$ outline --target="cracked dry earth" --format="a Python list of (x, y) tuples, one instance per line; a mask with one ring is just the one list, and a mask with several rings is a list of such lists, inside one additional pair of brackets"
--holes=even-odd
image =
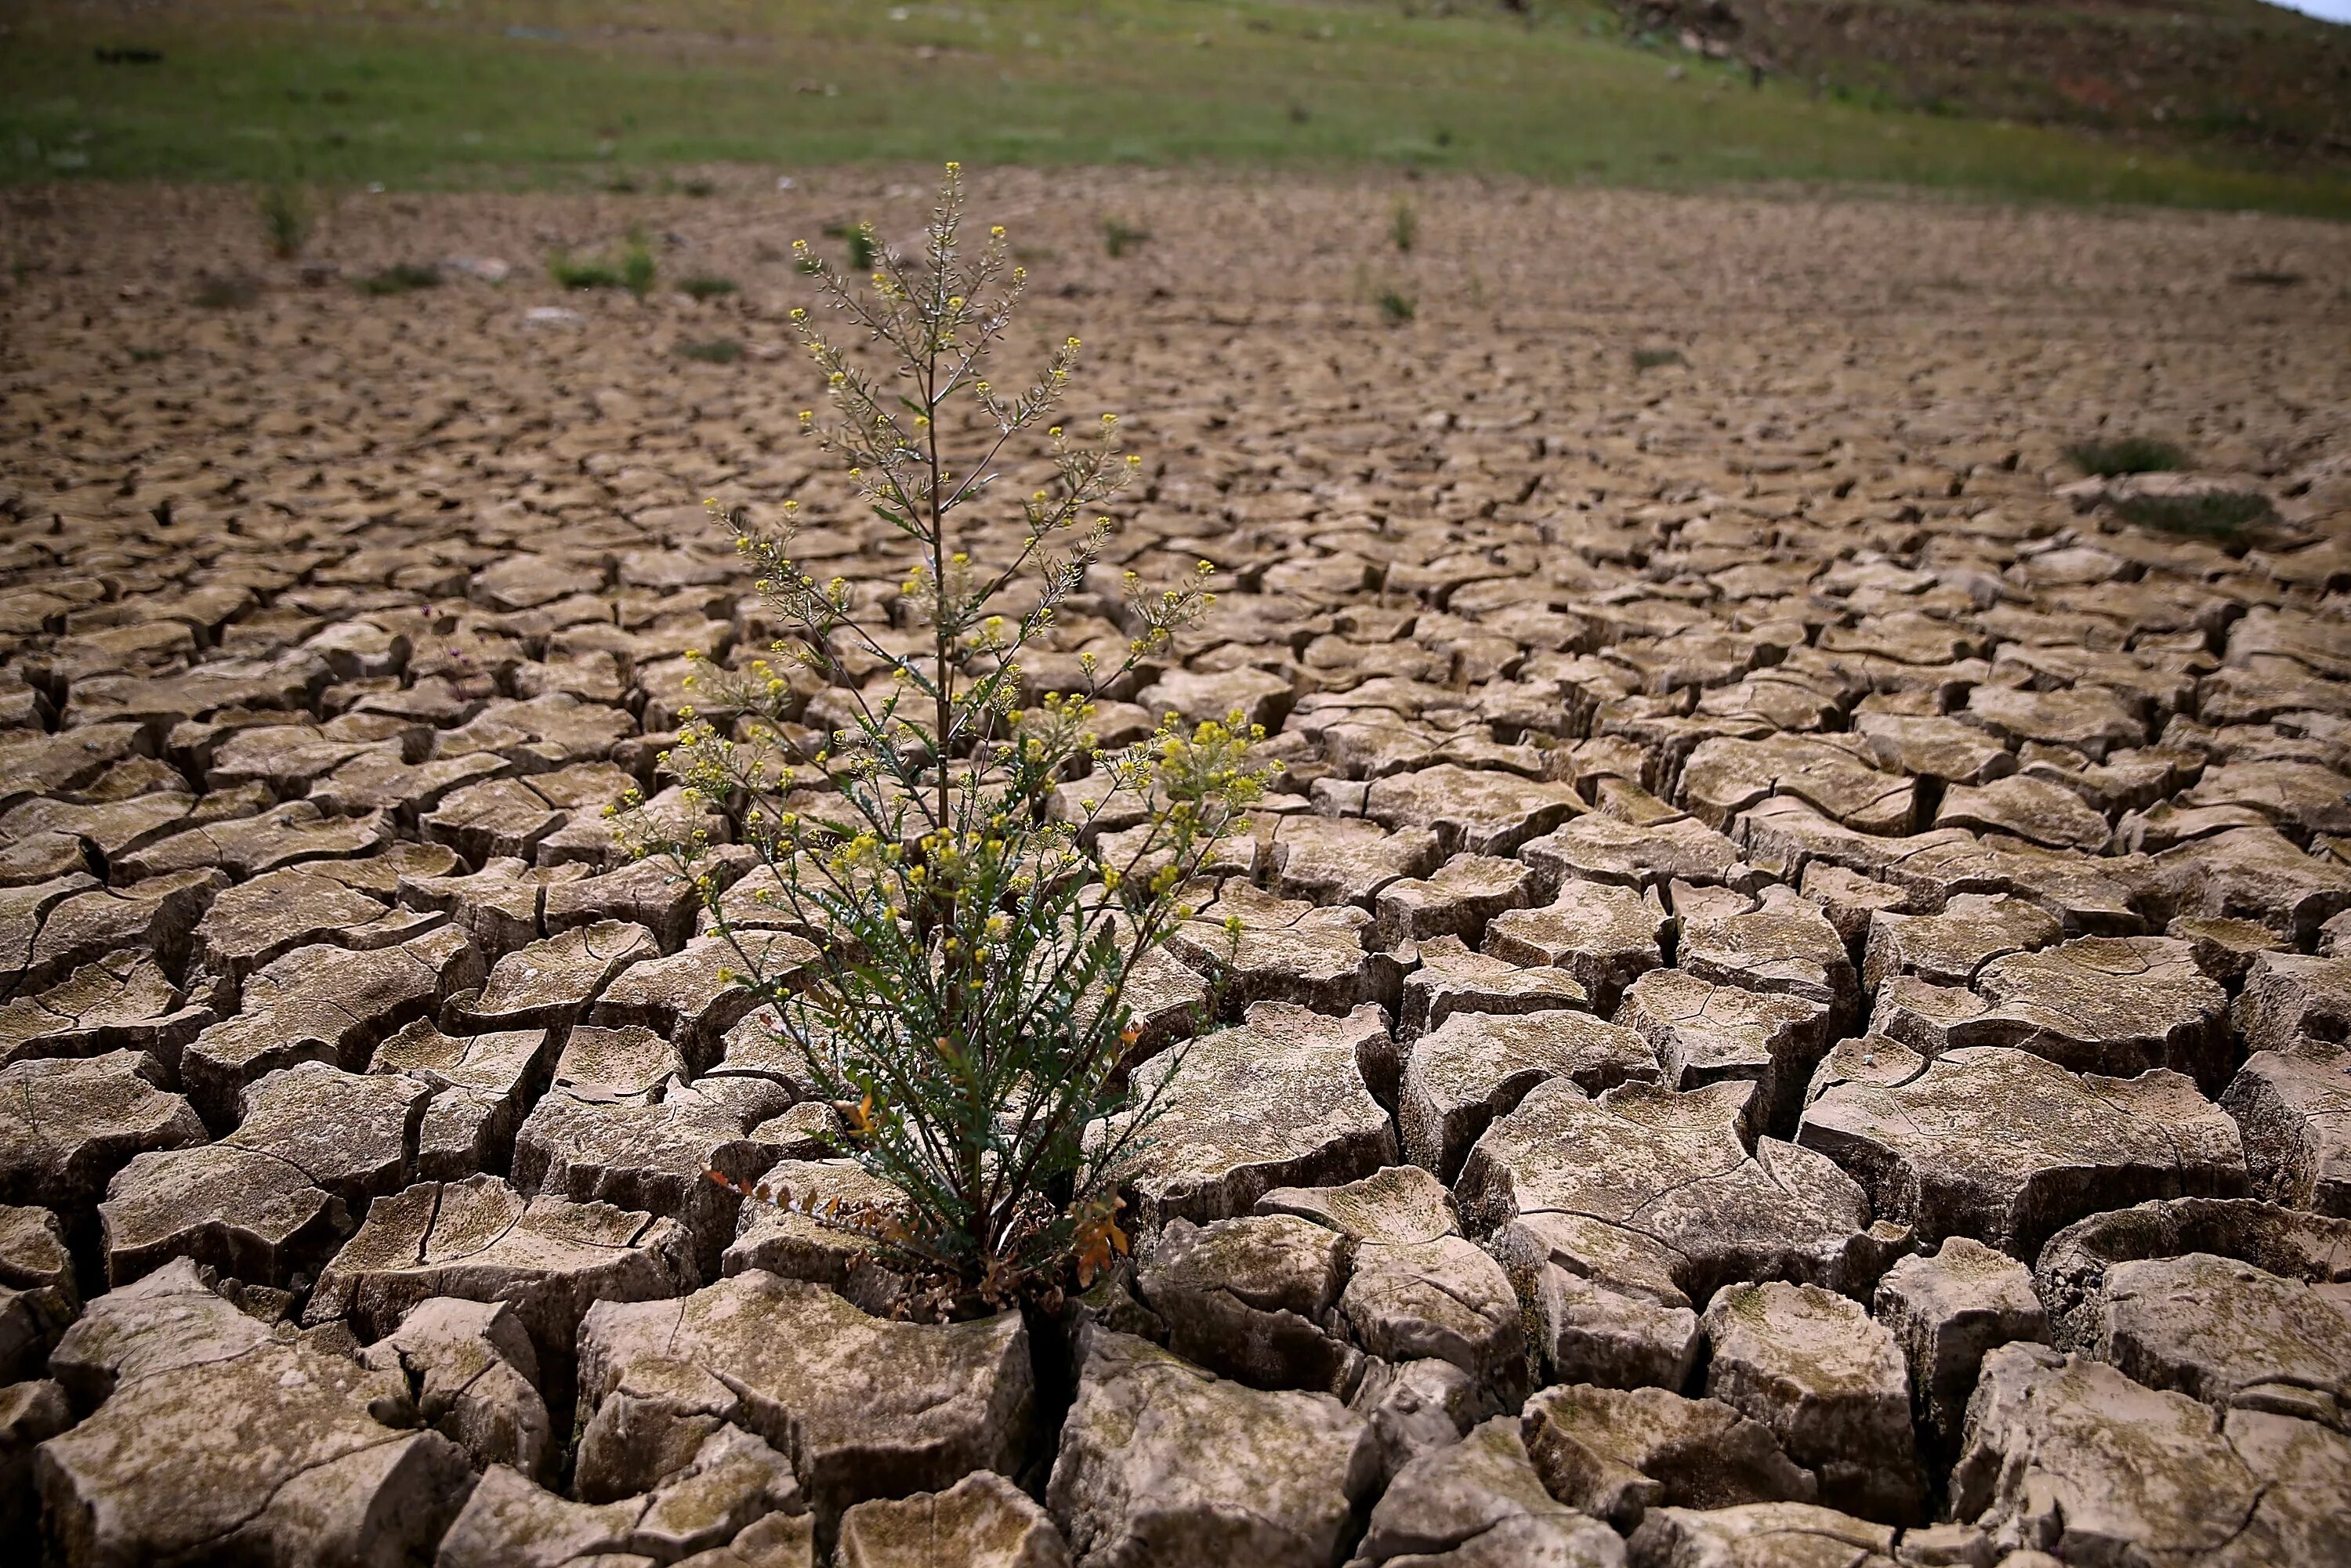
[[(1260, 718), (1282, 772), (1207, 904), (1244, 923), (1229, 1024), (1196, 1042), (1134, 1197), (1137, 1260), (1071, 1321), (893, 1322), (890, 1277), (794, 1216), (743, 1210), (703, 1170), (890, 1200), (822, 1152), (824, 1117), (736, 992), (685, 890), (614, 857), (598, 808), (654, 773), (690, 649), (742, 658), (769, 636), (699, 497), (770, 507), (810, 481), (811, 453), (787, 437), (810, 378), (783, 346), (789, 238), (866, 215), (909, 233), (920, 202), (862, 174), (783, 194), (741, 175), (713, 198), (351, 197), (318, 246), (349, 279), (400, 260), (505, 256), (516, 277), (377, 299), (266, 264), (235, 193), (70, 189), (11, 196), (0, 561), (0, 1537), (65, 1564), (2262, 1564), (2351, 1562), (2351, 232), (2283, 222), (1414, 186), (1428, 247), (1384, 249), (1392, 189), (1081, 173), (982, 179), (975, 211), (1037, 249), (1036, 342), (1075, 330), (1101, 348), (1088, 382), (1148, 458), (1117, 567), (1222, 566), (1218, 618), (1102, 708), (1113, 741), (1167, 712)], [(2228, 546), (2132, 527), (2059, 454), (2098, 431), (2169, 435), (2279, 517)], [(536, 258), (602, 242), (647, 219), (667, 274), (737, 277), (730, 300), (553, 295)], [(884, 601), (901, 576), (886, 534), (809, 486), (805, 559)], [(1030, 680), (1048, 691), (1120, 632), (1113, 591), (1081, 601)], [(1207, 942), (1179, 941), (1155, 975), (1148, 1043), (1165, 1048)], [(195, 277), (245, 267), (267, 285), (246, 308), (198, 309)], [(1152, 230), (1139, 253), (1101, 256), (1105, 214)], [(677, 341), (745, 341), (741, 364), (682, 361)], [(1367, 300), (1394, 286), (1418, 319), (1384, 327)]]

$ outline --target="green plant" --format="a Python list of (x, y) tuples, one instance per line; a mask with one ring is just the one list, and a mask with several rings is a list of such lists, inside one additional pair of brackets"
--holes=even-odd
[(1131, 250), (1138, 249), (1151, 238), (1149, 232), (1115, 218), (1104, 220), (1103, 226), (1106, 254), (1114, 258), (1122, 257)]
[(549, 257), (549, 274), (559, 286), (567, 289), (591, 289), (621, 287), (622, 280), (620, 270), (608, 261), (601, 259), (575, 260), (563, 252), (558, 252)]
[(1416, 303), (1412, 298), (1390, 287), (1379, 293), (1376, 302), (1383, 319), (1392, 324), (1401, 324), (1412, 320), (1416, 313)]
[(2252, 530), (2274, 519), (2274, 511), (2266, 496), (2250, 492), (2209, 491), (2187, 495), (2137, 495), (2115, 503), (2114, 511), (2126, 521), (2169, 533), (2213, 538), (2225, 542), (2240, 539)]
[[(1131, 1089), (1126, 1070), (1139, 1044), (1127, 989), (1138, 967), (1191, 914), (1185, 889), (1264, 783), (1247, 760), (1252, 734), (1238, 723), (1164, 727), (1151, 742), (1106, 751), (1089, 736), (1090, 691), (1058, 693), (1021, 708), (1022, 660), (1088, 581), (1114, 529), (1100, 510), (1133, 471), (1109, 414), (1088, 442), (1054, 424), (1080, 346), (1066, 339), (1033, 385), (1008, 395), (986, 377), (1024, 287), (998, 228), (977, 247), (964, 244), (960, 174), (951, 163), (919, 257), (883, 253), (869, 292), (828, 267), (817, 273), (821, 298), (853, 329), (859, 353), (838, 349), (802, 308), (791, 317), (824, 380), (838, 420), (800, 424), (843, 470), (854, 500), (897, 532), (908, 552), (893, 608), (838, 578), (821, 583), (793, 559), (792, 502), (773, 530), (708, 502), (753, 573), (770, 622), (788, 630), (764, 657), (730, 669), (695, 659), (693, 708), (664, 760), (690, 810), (716, 804), (759, 865), (725, 894), (702, 869), (703, 841), (633, 799), (619, 808), (623, 842), (695, 879), (785, 1052), (840, 1115), (836, 1147), (905, 1195), (904, 1208), (818, 1209), (808, 1196), (712, 1178), (850, 1230), (913, 1283), (904, 1311), (956, 1317), (1084, 1286), (1123, 1245), (1117, 1185), (1161, 1107), (1167, 1078)], [(1129, 651), (1115, 670), (1080, 660), (1093, 686), (1119, 680), (1210, 604), (1205, 562), (1194, 577), (1155, 592), (1128, 582)], [(999, 457), (1029, 453), (1046, 469), (1042, 482), (990, 508)], [(1090, 774), (1092, 806), (1071, 813), (1059, 787)], [(768, 945), (777, 926), (815, 938), (789, 956)], [(1146, 831), (1100, 840), (1106, 811)], [(831, 727), (802, 727), (821, 692)], [(971, 450), (949, 452), (954, 429), (977, 430)], [(1011, 528), (968, 520), (966, 508), (990, 510)], [(867, 369), (866, 342), (887, 370)]]
[(716, 193), (716, 183), (708, 178), (696, 177), (682, 182), (677, 187), (683, 194), (695, 198), (706, 198)]
[(166, 350), (153, 348), (135, 348), (130, 350), (130, 357), (133, 363), (152, 363), (160, 361), (166, 357)]
[[(870, 222), (855, 225), (835, 225), (824, 228), (823, 234), (846, 243), (849, 270), (861, 274), (871, 273), (880, 250)], [(801, 270), (812, 276), (819, 270), (813, 256), (802, 255), (799, 258)]]
[(300, 256), (312, 230), (315, 214), (309, 193), (301, 186), (281, 182), (266, 185), (256, 201), (271, 254), (280, 259), (292, 259)]
[(1390, 224), (1390, 237), (1396, 250), (1403, 253), (1412, 252), (1416, 243), (1418, 225), (1417, 212), (1409, 197), (1399, 197), (1393, 207)]
[(680, 342), (675, 350), (680, 357), (699, 361), (716, 364), (732, 364), (742, 359), (745, 351), (744, 345), (737, 340), (730, 338), (719, 338), (706, 340)]
[(680, 291), (699, 302), (737, 293), (738, 287), (732, 279), (721, 277), (703, 275), (682, 279), (677, 286)]
[(2142, 436), (2130, 436), (2111, 440), (2090, 440), (2074, 444), (2065, 448), (2065, 455), (2087, 475), (2107, 477), (2150, 472), (2184, 470), (2191, 465), (2187, 455), (2179, 446), (2162, 439)]
[(439, 287), (443, 280), (436, 266), (402, 261), (358, 280), (356, 286), (364, 294), (380, 297), (402, 294), (418, 289)]
[(641, 300), (647, 297), (656, 282), (657, 265), (641, 226), (632, 226), (629, 232), (627, 246), (623, 253), (620, 268), (621, 283), (633, 297)]
[(1637, 348), (1632, 351), (1632, 363), (1636, 372), (1669, 366), (1687, 366), (1687, 361), (1678, 350), (1670, 348)]

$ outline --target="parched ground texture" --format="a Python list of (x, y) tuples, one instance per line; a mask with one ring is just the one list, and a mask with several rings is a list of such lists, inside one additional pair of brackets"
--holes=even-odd
[[(791, 238), (869, 216), (891, 240), (920, 225), (922, 187), (845, 173), (785, 190), (723, 171), (713, 196), (348, 196), (301, 265), (265, 260), (247, 196), (215, 190), (65, 188), (10, 194), (0, 376), (0, 1535), (65, 1563), (2253, 1563), (2351, 1560), (2351, 231), (2282, 220), (1096, 173), (985, 175), (974, 214), (1011, 226), (1038, 277), (1021, 351), (1076, 332), (1090, 347), (1073, 421), (1112, 409), (1145, 465), (1112, 565), (1030, 676), (1053, 690), (1089, 646), (1123, 649), (1114, 573), (1220, 567), (1218, 616), (1100, 709), (1106, 739), (1241, 707), (1282, 770), (1205, 914), (1244, 922), (1230, 1025), (1195, 1044), (1134, 1197), (1136, 1262), (1070, 1322), (895, 1322), (892, 1281), (825, 1230), (731, 1198), (704, 1171), (888, 1201), (820, 1145), (825, 1114), (718, 971), (726, 956), (685, 891), (614, 854), (600, 808), (655, 773), (692, 651), (747, 660), (771, 633), (699, 502), (804, 507), (803, 559), (886, 603), (904, 570), (883, 527), (843, 509), (792, 431), (815, 389), (786, 331)], [(644, 222), (665, 281), (651, 298), (556, 292), (542, 258), (606, 246)], [(2176, 442), (2194, 473), (2085, 483), (2065, 446), (2135, 434)], [(2221, 534), (2167, 533), (2127, 517), (2206, 492), (2264, 496), (2273, 515)], [(443, 263), (438, 287), (377, 297), (350, 285), (399, 261)], [(699, 304), (669, 287), (696, 274), (741, 285)], [(1149, 235), (1104, 256), (1106, 218)]]

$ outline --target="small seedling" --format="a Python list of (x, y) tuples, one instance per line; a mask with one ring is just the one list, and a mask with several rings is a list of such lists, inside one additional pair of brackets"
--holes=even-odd
[(1669, 366), (1687, 366), (1687, 361), (1678, 350), (1668, 348), (1635, 349), (1632, 355), (1632, 362), (1636, 372)]
[(1378, 297), (1377, 303), (1384, 319), (1391, 324), (1401, 324), (1414, 319), (1416, 312), (1416, 300), (1394, 288), (1384, 290)]
[(2187, 470), (2191, 465), (2185, 452), (2179, 446), (2162, 439), (2142, 436), (2129, 436), (2109, 441), (2094, 439), (2067, 446), (2066, 456), (2089, 476), (2109, 477), (2144, 473)]
[[(860, 273), (870, 273), (880, 253), (870, 222), (856, 225), (837, 225), (827, 227), (823, 232), (830, 236), (845, 242), (850, 270)], [(817, 268), (810, 265), (810, 258), (803, 257), (800, 264), (801, 271), (814, 275)]]
[(130, 358), (135, 363), (153, 363), (161, 361), (166, 357), (166, 350), (152, 348), (135, 348), (130, 350)]
[(256, 201), (271, 255), (280, 259), (294, 259), (302, 253), (313, 226), (314, 212), (308, 193), (300, 186), (281, 183), (266, 185)]
[(1103, 225), (1106, 253), (1113, 258), (1122, 257), (1131, 250), (1138, 249), (1151, 238), (1149, 232), (1113, 218), (1105, 220)]
[(399, 295), (419, 289), (439, 287), (443, 280), (437, 266), (402, 261), (357, 281), (357, 287), (364, 294), (378, 297)]
[(2168, 533), (2214, 539), (2224, 544), (2241, 539), (2249, 530), (2274, 520), (2275, 514), (2268, 498), (2259, 493), (2215, 491), (2191, 495), (2132, 497), (2116, 503), (2114, 509), (2126, 521)]
[(620, 271), (621, 284), (635, 298), (642, 300), (650, 293), (656, 280), (657, 267), (653, 256), (641, 235), (632, 234), (629, 248), (623, 255)]
[(676, 352), (681, 358), (713, 364), (732, 364), (742, 359), (745, 352), (744, 345), (738, 340), (731, 338), (720, 338), (701, 341), (682, 341), (677, 345)]
[(1396, 251), (1409, 254), (1416, 247), (1418, 225), (1416, 211), (1409, 198), (1399, 198), (1395, 204), (1391, 216), (1390, 235)]
[(576, 260), (559, 251), (549, 258), (549, 267), (553, 280), (561, 287), (577, 290), (616, 287), (622, 285), (621, 273), (610, 263), (601, 259)]
[(703, 301), (737, 293), (738, 287), (732, 279), (713, 276), (696, 276), (682, 279), (678, 285), (679, 290), (697, 301)]

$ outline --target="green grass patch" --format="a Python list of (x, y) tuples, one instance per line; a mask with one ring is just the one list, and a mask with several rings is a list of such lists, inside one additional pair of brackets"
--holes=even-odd
[(1637, 348), (1632, 351), (1632, 363), (1636, 372), (1670, 366), (1687, 366), (1687, 361), (1678, 350), (1670, 348)]
[(1123, 257), (1130, 252), (1139, 250), (1151, 237), (1149, 231), (1113, 218), (1103, 222), (1104, 246), (1106, 254), (1113, 258)]
[(1411, 321), (1416, 314), (1416, 303), (1414, 298), (1394, 288), (1388, 288), (1379, 293), (1376, 302), (1383, 319), (1392, 324), (1400, 324)]
[(359, 279), (356, 286), (361, 293), (375, 297), (390, 297), (440, 286), (443, 280), (439, 268), (434, 265), (401, 262)]
[[(89, 177), (304, 181), (329, 186), (592, 188), (623, 179), (656, 199), (662, 171), (733, 162), (795, 169), (859, 163), (1221, 165), (1324, 171), (1395, 168), (1678, 188), (1779, 182), (1914, 187), (2030, 201), (2148, 203), (2351, 217), (2351, 179), (2335, 172), (2287, 171), (2242, 145), (2168, 151), (2082, 133), (1876, 107), (1773, 78), (1754, 89), (1729, 64), (1688, 58), (1682, 79), (1668, 79), (1658, 51), (1630, 47), (1592, 5), (1402, 7), (1346, 0), (1236, 0), (1214, 6), (1155, 0), (1000, 0), (987, 6), (817, 0), (756, 8), (738, 0), (669, 0), (651, 9), (611, 0), (371, 0), (359, 13), (319, 0), (237, 0), (139, 21), (54, 0), (22, 0), (0, 59), (0, 183)], [(133, 69), (96, 60), (92, 47), (133, 37), (163, 57)]]
[(633, 232), (618, 259), (605, 256), (580, 258), (559, 250), (549, 258), (549, 275), (560, 287), (575, 290), (624, 288), (641, 300), (650, 293), (657, 279), (657, 264), (641, 232)]
[(678, 290), (699, 302), (732, 295), (738, 291), (738, 285), (730, 278), (714, 276), (693, 276), (681, 280), (677, 285)]
[[(871, 273), (879, 256), (879, 246), (870, 224), (828, 225), (822, 232), (828, 236), (841, 241), (846, 248), (847, 266), (851, 271), (860, 274)], [(803, 262), (803, 270), (815, 271), (813, 257)]]
[(600, 258), (580, 259), (559, 252), (549, 257), (549, 276), (557, 285), (564, 289), (583, 290), (621, 287), (623, 284), (620, 268), (611, 262)]
[(2148, 436), (2127, 436), (2111, 440), (2092, 440), (2073, 444), (2064, 450), (2067, 457), (2086, 475), (2107, 477), (2153, 472), (2181, 471), (2193, 466), (2187, 453), (2174, 443)]
[(701, 362), (724, 365), (736, 363), (745, 356), (745, 347), (739, 340), (730, 338), (719, 338), (711, 340), (681, 341), (676, 348), (676, 353), (682, 358)]
[(308, 242), (316, 215), (308, 192), (298, 186), (275, 182), (263, 189), (256, 204), (270, 253), (281, 259), (299, 257)]
[(2113, 510), (2126, 521), (2167, 533), (2209, 538), (2226, 544), (2246, 542), (2254, 531), (2275, 520), (2275, 512), (2265, 496), (2248, 492), (2210, 492), (2188, 496), (2136, 496), (2116, 503)]
[(1409, 198), (1399, 198), (1392, 209), (1389, 232), (1392, 244), (1399, 253), (1410, 253), (1416, 248), (1419, 226), (1416, 209)]

